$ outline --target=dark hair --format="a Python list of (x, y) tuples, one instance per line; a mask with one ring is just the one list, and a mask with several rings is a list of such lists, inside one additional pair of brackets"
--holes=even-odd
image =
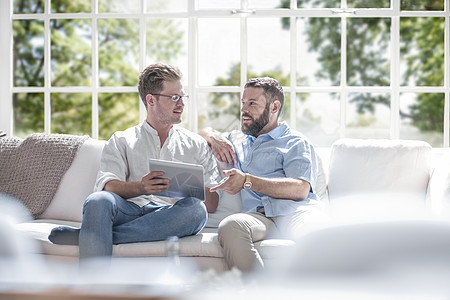
[(251, 79), (245, 84), (244, 88), (251, 87), (255, 87), (264, 89), (264, 94), (268, 102), (267, 104), (274, 102), (276, 100), (280, 101), (281, 105), (279, 114), (284, 104), (284, 92), (282, 87), (280, 83), (276, 80), (272, 78), (268, 77), (261, 77), (259, 78), (255, 78)]
[(163, 89), (163, 85), (164, 81), (170, 81), (181, 80), (182, 76), (180, 71), (176, 68), (170, 65), (164, 64), (152, 64), (145, 68), (141, 73), (139, 77), (139, 84), (138, 88), (141, 100), (142, 100), (146, 108), (147, 107), (146, 96), (149, 94), (153, 94), (160, 93)]

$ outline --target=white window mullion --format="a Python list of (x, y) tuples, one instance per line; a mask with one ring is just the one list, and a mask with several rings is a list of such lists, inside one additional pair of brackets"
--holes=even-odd
[(444, 130), (443, 147), (450, 147), (450, 18), (449, 14), (450, 8), (450, 0), (447, 0), (444, 7), (447, 13), (445, 20), (444, 43), (444, 65), (446, 66), (444, 69), (444, 82), (446, 93), (445, 91), (444, 114)]
[(242, 87), (246, 84), (247, 80), (248, 57), (248, 33), (247, 18), (245, 17), (241, 17), (240, 20), (241, 31), (240, 34), (240, 60), (241, 58), (240, 83), (241, 87)]
[(290, 8), (294, 10), (297, 8), (297, 0), (291, 0), (290, 3)]
[(12, 33), (12, 1), (0, 1), (0, 42), (3, 47), (0, 47), (0, 64), (3, 70), (0, 70), (0, 130), (2, 130), (9, 135), (13, 135), (13, 114), (12, 91), (13, 80), (12, 79), (13, 72), (12, 65), (13, 56)]
[(400, 84), (400, 19), (399, 15), (400, 9), (400, 5), (398, 1), (392, 1), (391, 4), (395, 13), (395, 16), (391, 18), (391, 71), (390, 77), (392, 92), (391, 90), (390, 127), (390, 139), (398, 139), (400, 135), (400, 94), (399, 90)]
[(188, 7), (189, 18), (188, 39), (188, 93), (190, 97), (188, 105), (188, 129), (197, 133), (198, 129), (198, 112), (197, 108), (198, 106), (197, 101), (198, 97), (198, 93), (197, 89), (198, 85), (198, 44), (198, 19), (195, 15), (195, 0), (189, 0)]
[(340, 122), (339, 135), (341, 138), (345, 137), (346, 127), (346, 113), (348, 97), (347, 86), (347, 53), (346, 49), (347, 41), (347, 22), (346, 24), (347, 19), (344, 15), (341, 18), (341, 74), (340, 105)]
[(92, 0), (92, 30), (91, 28), (92, 36), (91, 44), (92, 46), (91, 52), (92, 58), (92, 84), (93, 88), (91, 98), (92, 96), (92, 127), (91, 131), (92, 138), (97, 139), (99, 138), (99, 110), (98, 99), (99, 77), (99, 62), (98, 39), (98, 0)]
[[(145, 68), (147, 63), (146, 56), (146, 44), (147, 30), (145, 14), (146, 10), (146, 0), (141, 0), (141, 10), (139, 18), (140, 25), (139, 36), (140, 36), (139, 41), (139, 48), (140, 52), (139, 61), (139, 71), (141, 72)], [(146, 119), (147, 112), (144, 104), (141, 100), (139, 95), (139, 117), (141, 123)]]
[(44, 133), (51, 133), (51, 73), (51, 39), (50, 32), (51, 34), (50, 21), (50, 11), (51, 5), (50, 0), (46, 0), (44, 5), (45, 9), (44, 14)]
[(297, 64), (297, 30), (296, 17), (290, 17), (290, 93), (291, 97), (290, 106), (290, 128), (296, 128), (296, 103), (297, 105), (296, 96), (296, 90), (295, 88), (297, 84), (296, 76)]
[[(297, 76), (297, 49), (298, 45), (297, 18), (296, 16), (291, 16), (290, 19), (290, 69), (291, 67), (290, 74), (290, 93), (291, 97), (290, 110), (290, 128), (297, 128), (296, 116), (297, 106), (296, 96)], [(291, 0), (290, 5), (291, 11), (295, 11), (297, 8), (297, 0)]]

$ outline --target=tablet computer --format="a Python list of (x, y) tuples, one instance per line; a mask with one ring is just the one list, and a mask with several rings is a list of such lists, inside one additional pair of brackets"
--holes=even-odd
[(164, 171), (165, 173), (162, 177), (170, 179), (170, 187), (166, 191), (154, 194), (157, 195), (179, 199), (187, 197), (195, 197), (205, 202), (205, 189), (203, 173), (204, 173), (203, 166), (194, 164), (156, 159), (150, 159), (149, 162), (150, 171)]

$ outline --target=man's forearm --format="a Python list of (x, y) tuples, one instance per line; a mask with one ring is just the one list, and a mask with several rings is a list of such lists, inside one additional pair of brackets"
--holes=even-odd
[(310, 186), (308, 182), (302, 180), (290, 178), (267, 178), (250, 175), (250, 177), (252, 184), (251, 190), (267, 195), (274, 198), (294, 200), (302, 200), (307, 198), (309, 194)]
[(217, 159), (222, 162), (225, 162), (232, 165), (237, 163), (237, 158), (232, 143), (223, 137), (222, 138), (221, 133), (209, 127), (208, 127), (199, 132), (199, 133), (206, 141)]
[(143, 194), (142, 191), (142, 185), (140, 181), (130, 182), (125, 182), (118, 180), (111, 180), (106, 183), (103, 189), (103, 190), (115, 193), (125, 199), (132, 198)]
[(209, 214), (215, 212), (218, 206), (219, 199), (219, 195), (215, 192), (210, 192), (210, 190), (209, 188), (205, 188), (205, 205)]

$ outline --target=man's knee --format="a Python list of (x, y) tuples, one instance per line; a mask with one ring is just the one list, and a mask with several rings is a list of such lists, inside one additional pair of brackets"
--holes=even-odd
[(248, 234), (248, 229), (244, 222), (240, 219), (246, 214), (241, 214), (237, 214), (231, 215), (225, 218), (219, 223), (218, 230), (218, 235), (219, 241), (221, 245), (225, 244), (227, 240), (231, 239), (235, 239), (239, 235), (244, 234)]
[(188, 197), (181, 199), (175, 203), (177, 205), (185, 207), (195, 207), (199, 208), (204, 207), (203, 202), (197, 198), (193, 197)]
[(176, 205), (184, 208), (187, 208), (195, 212), (197, 212), (201, 215), (205, 215), (207, 213), (206, 208), (206, 207), (202, 201), (197, 198), (193, 197), (188, 197), (180, 200), (176, 203)]
[(192, 197), (188, 197), (178, 201), (175, 205), (180, 206), (178, 207), (183, 207), (183, 212), (189, 214), (190, 218), (189, 222), (198, 223), (202, 225), (202, 226), (206, 223), (208, 215), (206, 208), (206, 207), (202, 201), (196, 198)]
[(104, 209), (112, 209), (114, 206), (115, 199), (113, 193), (105, 191), (99, 191), (91, 194), (87, 197), (83, 207), (83, 213), (89, 206), (89, 209), (99, 208)]

